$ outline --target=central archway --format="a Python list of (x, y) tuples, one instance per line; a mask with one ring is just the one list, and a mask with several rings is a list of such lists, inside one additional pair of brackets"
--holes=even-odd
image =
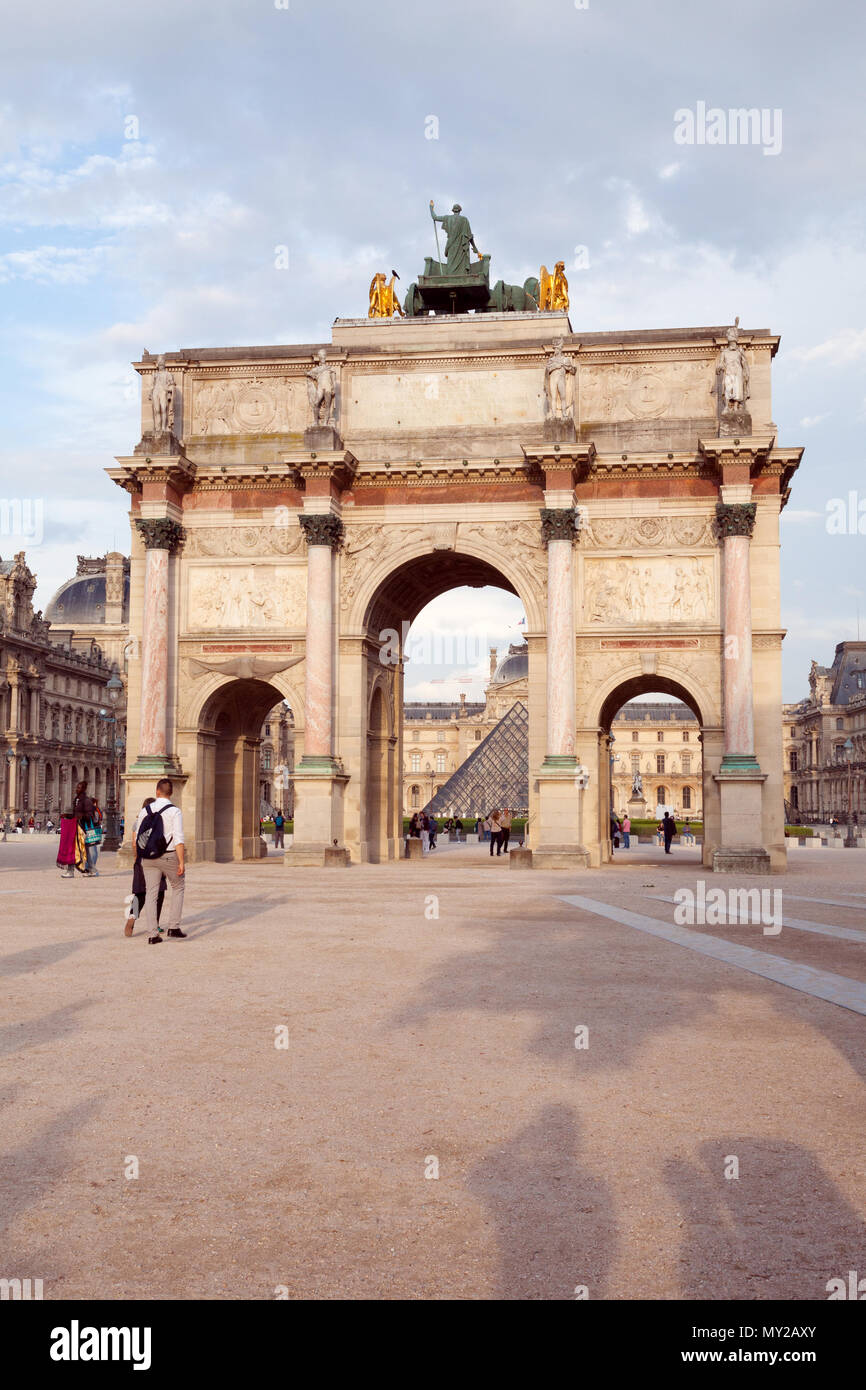
[(341, 637), (341, 689), (358, 691), (358, 697), (342, 701), (341, 746), (346, 751), (345, 838), (353, 858), (376, 863), (397, 858), (402, 850), (404, 665), (406, 640), (412, 623), (432, 600), (456, 588), (496, 588), (517, 596), (524, 606), (528, 628), (531, 673), (530, 684), (538, 693), (530, 702), (530, 761), (543, 759), (543, 598), (526, 575), (519, 573), (505, 546), (498, 546), (492, 538), (479, 536), (477, 550), (423, 547), (424, 552), (391, 561), (369, 576), (352, 609), (361, 632)]

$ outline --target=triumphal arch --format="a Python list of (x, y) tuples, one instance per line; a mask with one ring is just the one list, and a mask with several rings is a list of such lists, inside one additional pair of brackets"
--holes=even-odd
[(459, 585), (498, 585), (519, 595), (525, 609), (529, 664), (530, 846), (535, 867), (596, 867), (609, 858), (610, 767), (629, 750), (612, 746), (610, 723), (623, 702), (647, 691), (669, 692), (692, 708), (701, 726), (706, 866), (765, 872), (784, 866), (778, 519), (802, 450), (778, 445), (771, 407), (771, 364), (780, 339), (765, 329), (706, 327), (585, 333), (572, 327), (561, 273), (515, 285), (489, 285), (488, 255), (472, 262), (459, 209), (441, 221), (447, 234), (445, 257), (430, 258), (400, 307), (392, 288), (375, 279), (369, 318), (337, 318), (328, 343), (197, 349), (142, 355), (142, 440), (108, 472), (131, 496), (132, 547), (126, 824), (162, 771), (173, 777), (193, 857), (227, 859), (259, 856), (258, 758), (262, 719), (282, 698), (291, 706), (296, 724), (295, 825), (286, 867), (397, 859), (401, 849), (403, 643), (408, 626), (433, 596)]

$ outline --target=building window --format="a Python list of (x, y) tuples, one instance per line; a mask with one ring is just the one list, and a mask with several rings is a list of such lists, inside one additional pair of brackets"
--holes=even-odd
[(691, 788), (687, 786), (682, 789), (682, 806), (685, 811), (691, 809)]
[(476, 729), (474, 735), (476, 743), (482, 741), (483, 734), (482, 729)]
[(417, 742), (419, 739), (419, 730), (414, 730), (412, 734), (412, 739)]
[(631, 754), (631, 765), (632, 775), (634, 776), (640, 772), (640, 754)]
[(268, 748), (263, 750), (262, 761), (263, 770), (270, 770), (272, 765), (272, 750)]
[(797, 751), (791, 751), (790, 756), (790, 771), (798, 771), (798, 755)]
[(658, 805), (667, 805), (667, 795), (666, 788), (662, 785), (657, 788), (656, 799)]
[(837, 731), (842, 731), (844, 728), (844, 723), (843, 718), (837, 717), (835, 726)]
[(419, 786), (413, 785), (411, 789), (411, 805), (412, 809), (418, 809), (419, 805)]
[(690, 731), (684, 730), (682, 733), (682, 742), (690, 742)]
[(799, 809), (798, 794), (798, 789), (796, 785), (791, 788), (791, 802), (794, 809)]
[(411, 769), (414, 773), (420, 771), (421, 757), (420, 753), (413, 753), (411, 756)]
[(662, 774), (665, 772), (665, 754), (658, 754), (656, 758), (656, 772)]
[(690, 754), (682, 754), (682, 774), (688, 776), (691, 772), (691, 759)]
[(443, 753), (436, 753), (436, 773), (444, 773), (446, 770), (446, 755)]
[(264, 727), (264, 733), (265, 737), (271, 737), (271, 728), (270, 723), (266, 723)]
[(664, 742), (664, 732), (660, 729), (657, 733), (657, 742)]
[(631, 736), (632, 742), (637, 743), (639, 740), (639, 731), (632, 731)]

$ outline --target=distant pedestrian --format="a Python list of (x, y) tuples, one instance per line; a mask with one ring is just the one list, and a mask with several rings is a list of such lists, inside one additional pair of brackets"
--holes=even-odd
[[(91, 847), (87, 839), (88, 833), (93, 833), (94, 817), (96, 808), (94, 800), (87, 793), (87, 782), (79, 782), (76, 787), (75, 796), (73, 804), (73, 811), (78, 823), (78, 846), (80, 851), (82, 844), (84, 849), (84, 867), (82, 871), (88, 876), (94, 876), (94, 862), (90, 851)], [(76, 859), (76, 867), (80, 868), (80, 865)]]
[(630, 849), (630, 835), (631, 825), (630, 818), (627, 813), (623, 817), (621, 824), (623, 839), (623, 845), (625, 849)]
[(500, 822), (502, 829), (502, 849), (505, 854), (509, 852), (508, 848), (510, 837), (512, 822), (512, 813), (508, 807), (504, 807), (500, 815)]
[(419, 824), (420, 836), (422, 844), (422, 854), (427, 854), (430, 846), (429, 829), (429, 821), (425, 812), (421, 812), (419, 819)]
[(498, 809), (494, 809), (490, 814), (489, 818), (490, 830), (490, 856), (493, 857), (494, 849), (496, 850), (496, 856), (500, 858), (502, 850), (502, 828), (500, 818), (500, 813)]
[(612, 849), (619, 848), (620, 838), (620, 823), (613, 810), (611, 809), (609, 818), (610, 824), (610, 836)]
[(284, 833), (285, 819), (279, 810), (274, 817), (274, 844), (275, 848), (284, 847)]
[(32, 814), (29, 818), (28, 825), (29, 834), (33, 835), (36, 829), (34, 816)]
[(22, 818), (18, 817), (15, 823), (15, 833), (19, 835), (23, 835), (24, 825)]
[(169, 906), (169, 925), (166, 935), (170, 938), (186, 938), (180, 927), (183, 908), (185, 885), (185, 842), (181, 810), (169, 800), (173, 790), (171, 779), (163, 778), (157, 782), (155, 800), (138, 814), (134, 832), (137, 850), (141, 858), (146, 891), (145, 916), (149, 944), (161, 944), (164, 931), (157, 919), (157, 897), (161, 878), (164, 873), (172, 890)]
[(435, 849), (438, 832), (438, 825), (435, 816), (428, 818), (429, 848), (431, 850)]
[(676, 832), (676, 823), (666, 810), (663, 815), (662, 826), (662, 831), (664, 842), (665, 854), (671, 854), (671, 844), (673, 837)]

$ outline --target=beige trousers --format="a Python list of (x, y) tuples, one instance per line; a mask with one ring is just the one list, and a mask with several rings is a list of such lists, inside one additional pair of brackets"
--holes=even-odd
[(163, 909), (163, 924), (167, 931), (179, 927), (182, 915), (185, 884), (185, 877), (179, 874), (176, 850), (171, 850), (157, 859), (142, 859), (141, 863), (146, 884), (146, 896), (144, 908), (144, 923), (149, 936), (155, 935), (158, 929), (157, 916), (157, 901), (161, 875), (165, 874), (170, 890)]

